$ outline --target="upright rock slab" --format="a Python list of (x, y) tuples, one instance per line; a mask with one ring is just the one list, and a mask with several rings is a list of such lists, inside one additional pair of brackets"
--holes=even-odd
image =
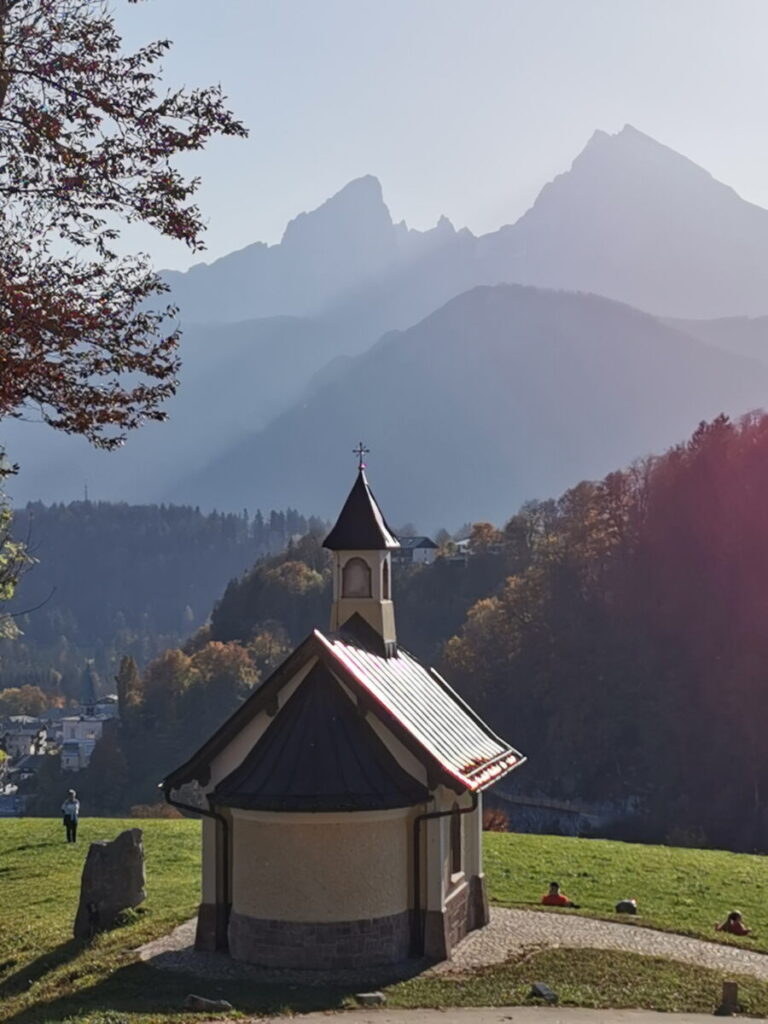
[(138, 906), (146, 897), (142, 829), (134, 828), (122, 832), (112, 841), (103, 840), (90, 845), (83, 870), (79, 905), (74, 925), (74, 938), (89, 939), (97, 932), (111, 927), (121, 911)]

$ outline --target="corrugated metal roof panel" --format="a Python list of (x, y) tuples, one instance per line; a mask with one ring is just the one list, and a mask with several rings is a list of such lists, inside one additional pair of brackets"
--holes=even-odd
[(386, 657), (373, 653), (342, 635), (327, 636), (316, 630), (315, 635), (340, 663), (374, 699), (380, 703), (450, 774), (472, 791), (484, 789), (524, 761), (523, 756), (494, 734), (436, 672), (426, 668), (401, 648), (396, 656)]

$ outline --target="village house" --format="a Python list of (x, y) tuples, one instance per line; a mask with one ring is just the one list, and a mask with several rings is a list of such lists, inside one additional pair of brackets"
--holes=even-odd
[(118, 700), (116, 695), (108, 695), (97, 699), (92, 668), (88, 665), (84, 673), (80, 704), (76, 715), (65, 716), (61, 720), (61, 754), (60, 761), (62, 769), (68, 771), (78, 771), (87, 767), (96, 744), (103, 734), (105, 726), (118, 715)]
[(0, 745), (7, 754), (10, 761), (15, 762), (26, 756), (45, 753), (47, 747), (48, 737), (46, 725), (40, 718), (23, 715), (16, 715), (5, 718), (0, 739)]
[(399, 547), (393, 550), (392, 557), (395, 562), (405, 565), (413, 564), (426, 565), (433, 564), (439, 549), (437, 544), (427, 536), (415, 536), (413, 537), (398, 537)]
[(373, 496), (364, 471), (361, 448), (359, 473), (336, 523), (324, 543), (333, 555), (333, 595), (330, 630), (315, 629), (187, 762), (168, 776), (162, 786), (170, 804), (203, 816), (202, 897), (195, 944), (202, 949), (226, 949), (236, 959), (269, 966), (317, 969), (394, 963), (416, 954), (444, 960), (464, 934), (488, 923), (481, 843), (482, 791), (524, 762), (522, 755), (492, 732), (435, 670), (424, 665), (398, 645), (391, 588), (391, 558), (399, 545)]

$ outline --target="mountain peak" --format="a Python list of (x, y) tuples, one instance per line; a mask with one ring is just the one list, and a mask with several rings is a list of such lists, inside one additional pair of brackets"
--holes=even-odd
[(689, 158), (629, 124), (625, 124), (621, 130), (615, 133), (609, 133), (599, 129), (594, 132), (585, 147), (573, 162), (572, 171), (586, 164), (592, 170), (595, 166), (620, 163), (631, 166), (635, 172), (647, 173), (653, 165), (660, 173), (677, 175), (694, 173), (701, 179), (714, 180), (708, 172)]
[(301, 244), (309, 234), (314, 236), (316, 229), (322, 232), (339, 228), (344, 232), (358, 228), (362, 230), (391, 230), (392, 220), (383, 199), (382, 186), (374, 175), (365, 175), (351, 181), (313, 211), (301, 213), (287, 224), (282, 240), (283, 244)]
[(614, 152), (622, 151), (633, 155), (643, 148), (648, 150), (663, 151), (682, 159), (681, 154), (667, 147), (649, 135), (627, 123), (617, 132), (611, 133), (598, 128), (591, 136), (581, 155), (588, 152), (610, 150)]
[(367, 197), (383, 203), (383, 193), (381, 184), (378, 178), (374, 175), (366, 174), (350, 181), (331, 198), (329, 202), (338, 199), (343, 196), (350, 196), (350, 195)]

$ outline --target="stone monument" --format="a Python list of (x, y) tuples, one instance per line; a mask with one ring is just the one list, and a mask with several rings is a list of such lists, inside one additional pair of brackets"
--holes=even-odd
[(74, 938), (89, 939), (99, 931), (107, 929), (113, 925), (121, 911), (138, 906), (146, 897), (142, 829), (134, 828), (122, 832), (112, 841), (104, 840), (91, 843), (82, 873), (80, 900), (74, 926)]

